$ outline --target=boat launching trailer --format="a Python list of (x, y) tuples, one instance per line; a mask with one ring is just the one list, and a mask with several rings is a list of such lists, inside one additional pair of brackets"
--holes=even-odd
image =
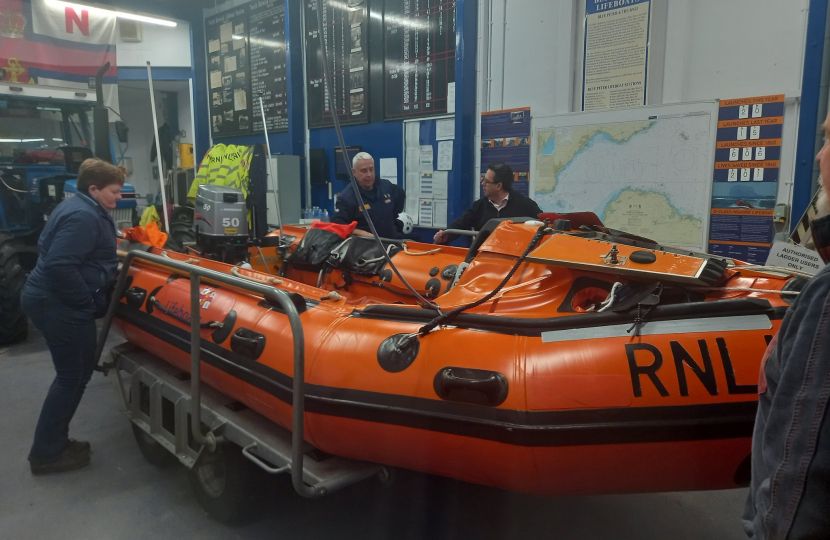
[[(390, 475), (384, 466), (324, 454), (303, 440), (304, 391), (304, 344), (299, 315), (287, 293), (272, 287), (142, 251), (131, 251), (125, 258), (98, 342), (97, 359), (101, 355), (118, 305), (128, 286), (128, 270), (133, 260), (137, 258), (189, 275), (191, 290), (191, 373), (185, 372), (128, 342), (111, 349), (111, 360), (96, 368), (106, 374), (113, 373), (112, 381), (119, 407), (131, 422), (135, 437), (143, 456), (153, 465), (164, 467), (179, 461), (188, 469), (189, 480), (199, 502), (211, 516), (227, 524), (243, 523), (259, 517), (267, 500), (261, 497), (267, 478), (260, 470), (271, 475), (290, 473), (295, 490), (302, 496), (310, 498), (320, 497), (374, 476), (384, 480)], [(293, 333), (295, 372), (292, 431), (286, 429), (247, 407), (201, 382), (199, 293), (202, 278), (260, 294), (277, 302), (289, 317)]]

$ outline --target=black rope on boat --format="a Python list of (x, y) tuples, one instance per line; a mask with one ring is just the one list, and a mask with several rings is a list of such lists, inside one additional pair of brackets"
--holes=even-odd
[(421, 327), (416, 335), (424, 336), (440, 325), (444, 324), (465, 311), (479, 306), (493, 298), (510, 280), (532, 250), (533, 250), (544, 235), (548, 226), (547, 223), (539, 227), (527, 247), (517, 260), (513, 267), (499, 285), (486, 296), (474, 302), (457, 308), (449, 312), (443, 314), (435, 318), (423, 327)]
[(627, 331), (628, 334), (634, 331), (631, 338), (640, 337), (641, 328), (646, 322), (646, 318), (651, 311), (659, 302), (661, 294), (663, 290), (662, 284), (661, 284), (651, 296), (655, 299), (653, 304), (648, 304), (645, 310), (643, 312), (642, 303), (637, 303), (637, 314), (631, 327)]

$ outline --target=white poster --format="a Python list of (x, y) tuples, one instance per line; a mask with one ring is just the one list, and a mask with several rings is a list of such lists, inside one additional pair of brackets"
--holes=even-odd
[(419, 191), (418, 196), (422, 199), (427, 198), (431, 199), (434, 197), (433, 182), (433, 173), (421, 173), (419, 180)]
[(442, 119), (436, 120), (436, 140), (440, 141), (445, 140), (451, 140), (455, 138), (455, 118), (449, 118), (447, 119)]
[(647, 58), (649, 32), (650, 0), (628, 0), (621, 6), (622, 2), (587, 2), (585, 24), (583, 87), (583, 111), (591, 111), (644, 105), (646, 96)]
[[(380, 172), (380, 177), (391, 181), (391, 177), (397, 178), (397, 158), (379, 158)], [(394, 183), (397, 183), (396, 179)]]
[(419, 214), (419, 201), (417, 197), (411, 197), (407, 196), (405, 206), (405, 212), (412, 217), (416, 224), (418, 224)]
[(447, 94), (447, 114), (455, 114), (455, 83), (448, 83)]
[(432, 178), (432, 197), (435, 199), (441, 199), (446, 200), (448, 197), (448, 175), (447, 171), (434, 171)]
[(443, 228), (442, 229), (447, 227), (447, 200), (434, 200), (433, 219), (433, 227)]
[(211, 71), (210, 74), (210, 85), (211, 89), (218, 88), (222, 86), (222, 73), (219, 71)]
[(231, 41), (233, 35), (232, 26), (232, 22), (229, 21), (220, 25), (220, 39), (221, 43), (225, 43)]
[(418, 146), (413, 147), (407, 147), (406, 152), (405, 173), (417, 172), (419, 171), (420, 155), (420, 150)]
[(235, 89), (234, 92), (234, 111), (243, 111), (247, 109), (247, 99), (246, 90), (242, 89)]
[(423, 173), (432, 173), (433, 169), (433, 147), (430, 145), (423, 145), (419, 147), (419, 171)]
[(415, 172), (406, 172), (406, 180), (405, 191), (412, 196), (416, 198), (420, 190), (420, 178), (419, 173)]
[(405, 139), (407, 147), (415, 147), (419, 146), (420, 122), (405, 122)]
[(430, 199), (421, 199), (419, 202), (419, 206), (418, 221), (420, 226), (425, 227), (433, 227), (433, 201)]
[(438, 162), (437, 169), (440, 170), (447, 171), (452, 169), (453, 147), (453, 143), (452, 139), (447, 141), (438, 141)]

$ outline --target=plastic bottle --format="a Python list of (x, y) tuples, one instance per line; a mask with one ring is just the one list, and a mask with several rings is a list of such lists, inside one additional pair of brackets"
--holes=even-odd
[(322, 209), (321, 216), (320, 220), (324, 222), (329, 222), (330, 220), (329, 214), (327, 210), (328, 209)]

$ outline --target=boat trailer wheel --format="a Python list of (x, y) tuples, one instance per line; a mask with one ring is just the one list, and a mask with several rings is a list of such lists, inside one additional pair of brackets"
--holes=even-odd
[(215, 452), (209, 452), (205, 449), (192, 469), (188, 470), (188, 478), (197, 500), (210, 516), (223, 523), (231, 525), (238, 525), (254, 521), (262, 517), (266, 508), (267, 477), (247, 459), (243, 456), (241, 448), (231, 443), (224, 443), (217, 446)]
[(221, 447), (220, 445), (214, 453), (205, 452), (202, 457), (193, 468), (193, 472), (205, 493), (212, 497), (220, 497), (225, 490), (227, 473)]

